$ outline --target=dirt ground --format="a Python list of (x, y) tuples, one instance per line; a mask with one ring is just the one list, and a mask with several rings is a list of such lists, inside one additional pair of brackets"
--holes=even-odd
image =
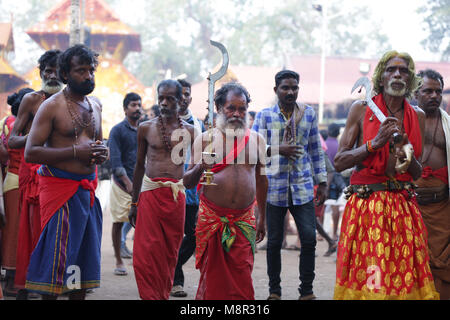
[[(101, 274), (101, 287), (95, 289), (87, 295), (87, 300), (140, 300), (131, 259), (124, 259), (128, 272), (127, 276), (117, 276), (113, 274), (115, 263), (111, 237), (111, 219), (107, 205), (103, 215), (102, 257)], [(327, 241), (317, 241), (316, 264), (314, 287), (314, 292), (319, 300), (332, 300), (335, 278), (335, 267), (336, 253), (328, 257), (322, 257), (327, 249)], [(299, 250), (282, 249), (282, 256), (282, 300), (297, 300), (299, 296), (298, 292), (299, 280)], [(256, 252), (253, 274), (253, 281), (256, 300), (265, 300), (269, 296), (266, 260), (266, 251), (260, 249)], [(191, 300), (195, 298), (199, 277), (199, 271), (194, 268), (194, 256), (182, 267), (185, 275), (185, 290), (189, 295), (185, 298), (170, 298), (170, 300)], [(325, 214), (324, 226), (326, 231), (330, 233), (331, 227), (331, 214), (328, 209)], [(132, 249), (134, 228), (129, 233), (127, 239), (127, 247)], [(288, 246), (295, 244), (297, 239), (296, 235), (287, 235)], [(15, 299), (6, 297), (5, 300), (11, 300)], [(258, 246), (264, 245), (265, 240)], [(66, 299), (64, 296), (58, 299)]]
[[(102, 246), (102, 270), (101, 287), (94, 290), (94, 293), (88, 295), (88, 299), (93, 300), (132, 300), (139, 299), (139, 296), (133, 270), (131, 259), (124, 259), (127, 266), (128, 276), (117, 276), (112, 273), (115, 268), (111, 237), (111, 221), (109, 213), (105, 212), (104, 216)], [(326, 241), (317, 241), (316, 274), (314, 284), (314, 292), (319, 300), (331, 300), (333, 296), (334, 285), (335, 281), (335, 265), (336, 255), (335, 253), (329, 257), (322, 257), (328, 247)], [(299, 278), (298, 263), (299, 265), (299, 251), (282, 249), (282, 266), (281, 283), (284, 300), (297, 300), (299, 296), (298, 292)], [(266, 300), (269, 294), (268, 289), (268, 281), (265, 250), (258, 250), (255, 256), (255, 260), (253, 274), (253, 281), (255, 292), (255, 298), (258, 300)], [(170, 300), (191, 300), (195, 298), (199, 279), (199, 271), (194, 268), (194, 256), (184, 265), (183, 269), (185, 276), (185, 284), (184, 288), (188, 295), (186, 298), (175, 298), (171, 297)], [(330, 231), (331, 215), (328, 211), (325, 217), (325, 230)], [(127, 240), (127, 245), (131, 250), (133, 242), (132, 239), (133, 232), (133, 228), (128, 235)], [(289, 235), (287, 237), (288, 246), (296, 243), (297, 236)], [(264, 241), (258, 246), (264, 245)]]

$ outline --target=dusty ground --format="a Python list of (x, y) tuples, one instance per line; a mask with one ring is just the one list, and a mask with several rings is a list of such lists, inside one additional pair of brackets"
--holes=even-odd
[[(111, 218), (107, 207), (104, 213), (102, 247), (102, 268), (101, 287), (94, 290), (93, 293), (88, 294), (87, 300), (140, 300), (134, 275), (131, 259), (124, 259), (129, 274), (125, 276), (117, 276), (113, 274), (115, 266), (111, 237)], [(330, 300), (333, 296), (335, 277), (335, 267), (336, 253), (329, 257), (322, 257), (327, 249), (327, 243), (324, 241), (318, 241), (316, 253), (316, 275), (314, 283), (314, 292), (319, 300)], [(298, 299), (299, 271), (298, 272), (299, 254), (299, 250), (282, 250), (282, 291), (284, 300), (294, 300)], [(255, 256), (255, 261), (253, 275), (253, 280), (255, 291), (255, 298), (258, 300), (265, 300), (268, 295), (268, 280), (266, 264), (266, 250), (258, 250)], [(185, 275), (185, 290), (188, 294), (187, 298), (169, 298), (172, 300), (189, 300), (194, 299), (197, 288), (199, 277), (199, 272), (194, 267), (194, 256), (183, 267)], [(331, 231), (331, 215), (328, 210), (325, 215), (325, 221), (324, 225), (327, 232)], [(133, 228), (128, 235), (127, 242), (128, 247), (132, 250), (133, 242), (132, 237), (134, 232)], [(288, 245), (292, 245), (296, 243), (296, 236), (292, 235), (288, 235), (287, 239)], [(4, 298), (7, 300), (14, 298)], [(264, 245), (264, 242), (258, 246)], [(64, 296), (60, 299), (66, 299)]]
[[(102, 244), (102, 273), (101, 288), (95, 289), (94, 293), (88, 295), (88, 299), (125, 300), (130, 300), (139, 299), (139, 296), (136, 284), (131, 259), (123, 259), (127, 265), (128, 272), (128, 276), (114, 276), (113, 271), (115, 266), (111, 238), (111, 222), (109, 214), (104, 213), (104, 224)], [(326, 241), (318, 241), (316, 263), (316, 277), (314, 283), (314, 294), (321, 300), (330, 300), (333, 296), (335, 277), (335, 265), (336, 253), (328, 257), (322, 257), (327, 249), (327, 245)], [(288, 300), (294, 300), (298, 299), (299, 271), (298, 272), (299, 251), (293, 250), (282, 250), (282, 273), (281, 277), (282, 281), (283, 299)], [(265, 300), (268, 295), (268, 280), (266, 262), (266, 250), (259, 250), (256, 254), (253, 275), (253, 280), (255, 291), (255, 298), (258, 300)], [(199, 277), (199, 273), (194, 266), (194, 256), (184, 265), (183, 269), (185, 276), (185, 290), (188, 294), (188, 298), (169, 298), (177, 300), (187, 300), (194, 299), (197, 288)], [(295, 244), (296, 240), (296, 236), (290, 235), (287, 238), (288, 245)], [(325, 218), (325, 224), (326, 230), (330, 228), (330, 215), (328, 212)], [(127, 244), (130, 249), (132, 248), (132, 238), (133, 230), (128, 235)]]

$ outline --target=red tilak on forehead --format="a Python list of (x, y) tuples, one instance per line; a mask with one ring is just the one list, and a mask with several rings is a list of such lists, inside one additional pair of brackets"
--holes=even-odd
[(392, 65), (397, 66), (405, 64), (407, 65), (409, 63), (403, 59), (399, 57), (396, 57), (392, 58), (392, 59), (388, 61), (388, 65)]

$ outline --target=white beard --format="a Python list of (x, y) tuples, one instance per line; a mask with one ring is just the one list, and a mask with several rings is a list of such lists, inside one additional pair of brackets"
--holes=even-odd
[(59, 84), (55, 86), (48, 85), (48, 83), (47, 82), (43, 82), (42, 85), (42, 90), (47, 93), (47, 94), (52, 95), (62, 90), (63, 86), (64, 86), (63, 83), (59, 82), (58, 82)]
[[(386, 89), (386, 93), (392, 96), (397, 97), (401, 97), (406, 95), (407, 87), (405, 82), (401, 80), (397, 80), (391, 79), (393, 80), (390, 80)], [(392, 85), (393, 82), (400, 82), (404, 84), (404, 86), (403, 88), (399, 90), (393, 89), (391, 85)]]
[(239, 131), (248, 128), (249, 119), (249, 115), (247, 112), (245, 119), (240, 122), (231, 122), (229, 121), (233, 118), (227, 119), (224, 113), (218, 113), (216, 120), (216, 127), (225, 133), (226, 129)]

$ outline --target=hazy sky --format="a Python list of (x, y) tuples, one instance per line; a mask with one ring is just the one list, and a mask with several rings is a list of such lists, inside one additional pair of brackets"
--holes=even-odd
[[(392, 49), (399, 51), (405, 51), (411, 54), (415, 60), (427, 60), (432, 61), (439, 60), (439, 55), (432, 54), (423, 49), (420, 43), (427, 35), (423, 30), (423, 18), (416, 12), (418, 8), (426, 4), (427, 0), (317, 0), (317, 4), (323, 1), (338, 3), (343, 7), (355, 5), (364, 6), (368, 6), (373, 13), (374, 21), (377, 21), (380, 28), (390, 39), (392, 45)], [(136, 5), (139, 6), (139, 2), (144, 0), (135, 0), (135, 5), (129, 6), (128, 1), (124, 1), (124, 6), (116, 13), (126, 21), (133, 21), (133, 19), (139, 19), (145, 13), (136, 9)], [(267, 9), (271, 8), (274, 4), (273, 0), (259, 0), (254, 3), (260, 7)], [(227, 0), (214, 0), (224, 9), (229, 5)], [(333, 11), (328, 13), (333, 16)]]
[[(420, 43), (427, 35), (423, 30), (423, 18), (416, 12), (418, 8), (426, 4), (427, 0), (317, 0), (318, 4), (321, 1), (329, 1), (336, 2), (344, 8), (355, 5), (364, 5), (369, 7), (373, 14), (374, 20), (380, 28), (389, 38), (393, 49), (410, 53), (415, 61), (439, 61), (440, 55), (427, 52)], [(123, 0), (113, 8), (117, 15), (126, 23), (131, 24), (141, 19), (145, 16), (145, 10), (142, 10), (142, 5), (146, 0), (133, 0), (133, 5), (127, 0)], [(29, 67), (27, 64), (29, 51), (21, 46), (22, 41), (28, 37), (27, 34), (15, 32), (16, 56), (14, 60), (13, 65), (18, 71), (22, 72)], [(13, 12), (21, 11), (21, 6), (26, 5), (26, 1), (8, 0), (2, 0), (4, 6)], [(273, 0), (258, 0), (254, 3), (259, 7), (269, 10), (274, 4)], [(217, 4), (225, 9), (231, 4), (226, 0), (210, 0), (217, 2)], [(333, 16), (333, 11), (328, 13)], [(356, 29), (362, 26), (355, 26)]]
[[(415, 11), (420, 7), (427, 4), (425, 0), (358, 0), (357, 2), (369, 6), (379, 22), (380, 29), (384, 31), (388, 36), (394, 49), (398, 51), (405, 51), (411, 54), (414, 59), (423, 61), (432, 60), (437, 60), (439, 57), (426, 51), (420, 43), (427, 35), (423, 30), (423, 18)], [(355, 0), (343, 0), (346, 2), (356, 2)]]

